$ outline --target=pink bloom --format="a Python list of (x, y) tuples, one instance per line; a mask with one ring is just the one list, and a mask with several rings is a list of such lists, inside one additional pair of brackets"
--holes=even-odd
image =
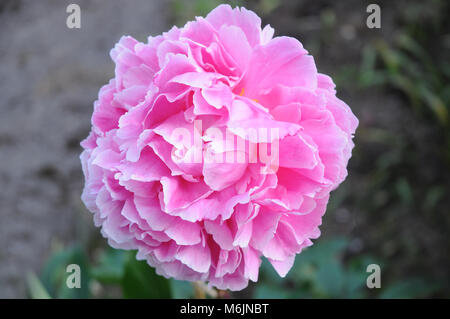
[[(102, 88), (94, 105), (91, 135), (81, 143), (84, 149), (81, 159), (86, 182), (82, 198), (110, 245), (117, 248), (138, 250), (138, 258), (145, 260), (163, 276), (186, 280), (201, 280), (221, 289), (241, 290), (247, 286), (248, 280), (257, 281), (262, 256), (266, 257), (281, 276), (286, 275), (298, 253), (320, 235), (319, 227), (330, 194), (347, 176), (346, 168), (353, 146), (352, 138), (358, 122), (348, 106), (337, 98), (331, 78), (317, 72), (314, 60), (296, 39), (288, 37), (273, 37), (274, 30), (268, 25), (261, 30), (261, 20), (256, 14), (243, 8), (220, 5), (205, 18), (200, 18), (141, 43), (131, 37), (122, 37), (110, 54), (116, 65), (115, 78)], [(277, 144), (277, 155), (266, 161), (250, 158), (251, 148), (266, 149)], [(218, 155), (242, 156), (241, 161), (213, 162), (205, 160), (206, 151)], [(246, 129), (277, 129), (278, 136), (256, 137), (243, 133)], [(219, 138), (216, 132), (228, 132), (246, 145), (244, 150)], [(177, 139), (173, 132), (181, 129), (193, 139)], [(202, 143), (192, 143), (197, 133)], [(200, 161), (191, 159), (200, 153)], [(201, 123), (201, 131), (194, 123)], [(269, 166), (274, 170), (264, 171)]]

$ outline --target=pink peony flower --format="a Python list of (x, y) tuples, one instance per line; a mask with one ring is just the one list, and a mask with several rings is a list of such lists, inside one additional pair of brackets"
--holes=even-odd
[(332, 78), (317, 72), (314, 60), (296, 39), (288, 37), (273, 37), (274, 30), (268, 25), (261, 29), (261, 20), (256, 14), (243, 8), (220, 5), (204, 18), (200, 17), (181, 28), (174, 27), (162, 35), (149, 38), (147, 43), (141, 43), (131, 37), (122, 37), (110, 54), (116, 65), (115, 78), (102, 88), (94, 105), (91, 134), (81, 143), (84, 149), (81, 159), (86, 182), (82, 198), (110, 245), (116, 248), (138, 250), (137, 258), (147, 261), (160, 275), (185, 280), (201, 280), (221, 289), (241, 290), (248, 285), (248, 280), (257, 281), (262, 256), (268, 259), (280, 276), (285, 276), (293, 264), (295, 256), (320, 235), (319, 228), (330, 194), (347, 176), (346, 168), (353, 146), (352, 138), (358, 122), (348, 106), (336, 97)]

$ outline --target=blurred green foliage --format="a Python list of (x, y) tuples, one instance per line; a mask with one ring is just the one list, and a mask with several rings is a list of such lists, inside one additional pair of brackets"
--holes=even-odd
[[(264, 259), (261, 266), (259, 280), (248, 293), (247, 297), (262, 298), (363, 298), (371, 297), (386, 298), (411, 298), (431, 296), (441, 288), (439, 284), (416, 278), (403, 278), (397, 281), (384, 283), (383, 269), (389, 266), (369, 256), (361, 256), (344, 258), (350, 242), (344, 238), (335, 238), (326, 240), (320, 240), (312, 247), (307, 249), (297, 256), (294, 266), (285, 278), (280, 278), (268, 261)], [(134, 252), (106, 248), (102, 251), (98, 263), (88, 264), (85, 252), (79, 245), (53, 253), (39, 279), (31, 273), (28, 279), (30, 298), (104, 298), (113, 297), (136, 298), (190, 298), (194, 297), (192, 283), (170, 279), (159, 276), (145, 261), (138, 261)], [(374, 263), (381, 265), (381, 289), (369, 289), (366, 285), (367, 276), (371, 274), (366, 271), (367, 266)], [(67, 265), (78, 262), (81, 269), (81, 288), (68, 288), (65, 281), (69, 275), (66, 271)], [(116, 295), (109, 294), (113, 287), (122, 293)]]
[[(85, 249), (76, 245), (65, 249), (59, 249), (52, 254), (43, 269), (42, 273), (39, 277), (32, 273), (29, 274), (27, 279), (30, 297), (37, 299), (57, 298), (64, 299), (94, 298), (98, 297), (105, 298), (116, 298), (120, 297), (137, 299), (162, 298), (191, 298), (193, 293), (191, 284), (183, 281), (169, 280), (156, 274), (154, 269), (145, 262), (137, 260), (135, 252), (115, 249), (108, 247), (102, 247), (97, 262), (89, 263)], [(66, 281), (71, 273), (66, 271), (69, 264), (76, 264), (80, 266), (81, 272), (81, 288), (68, 288)]]
[[(196, 16), (205, 16), (213, 9), (222, 3), (224, 1), (216, 0), (194, 0), (192, 1), (176, 0), (171, 1), (171, 6), (174, 24), (178, 26), (182, 26), (188, 21), (192, 20)], [(240, 1), (230, 1), (230, 4), (238, 5)]]
[[(395, 269), (389, 272), (390, 277), (398, 277), (402, 273), (421, 273), (424, 278), (431, 277), (445, 283), (440, 296), (450, 296), (450, 282), (448, 250), (450, 222), (448, 193), (450, 188), (450, 124), (449, 120), (450, 104), (450, 24), (448, 19), (449, 1), (436, 0), (432, 1), (383, 2), (381, 6), (386, 17), (389, 10), (391, 20), (385, 19), (380, 32), (366, 31), (359, 60), (349, 62), (339, 68), (337, 80), (338, 88), (361, 95), (380, 104), (396, 99), (397, 106), (390, 108), (368, 102), (360, 112), (367, 117), (361, 121), (356, 137), (353, 162), (353, 184), (336, 191), (342, 199), (341, 203), (349, 203), (350, 209), (364, 215), (359, 222), (357, 233), (371, 243), (368, 249), (396, 265)], [(393, 286), (383, 297), (388, 297), (395, 293), (410, 297), (418, 288), (426, 294), (425, 279), (416, 279)]]
[[(445, 59), (435, 61), (408, 32), (404, 32), (398, 34), (393, 44), (389, 45), (385, 40), (379, 39), (373, 44), (366, 46), (363, 52), (363, 57), (358, 76), (361, 87), (369, 87), (373, 85), (389, 85), (405, 94), (408, 98), (414, 111), (418, 112), (422, 111), (421, 107), (426, 107), (432, 112), (439, 123), (444, 126), (448, 126), (449, 122), (450, 83), (449, 62)], [(382, 63), (382, 67), (377, 69), (375, 65), (378, 58)]]
[[(386, 282), (383, 278), (383, 270), (390, 266), (386, 263), (382, 263), (371, 256), (361, 255), (344, 259), (349, 243), (348, 239), (342, 238), (335, 238), (327, 240), (319, 240), (315, 245), (298, 255), (292, 269), (284, 279), (280, 278), (266, 260), (262, 264), (260, 281), (255, 286), (254, 298), (366, 298), (370, 297), (379, 298), (416, 298), (430, 296), (441, 288), (438, 284), (417, 278), (400, 278), (393, 282)], [(366, 281), (371, 272), (366, 271), (368, 264), (378, 264), (381, 268), (381, 288), (367, 288)]]
[(128, 258), (123, 271), (123, 276), (120, 282), (124, 298), (169, 298), (172, 296), (170, 284), (168, 280), (157, 275), (154, 269), (148, 265), (145, 261), (137, 261), (135, 254), (129, 254)]
[(255, 11), (262, 15), (268, 15), (281, 5), (283, 1), (281, 0), (262, 0), (256, 1), (234, 0), (223, 1), (217, 0), (171, 0), (171, 10), (173, 22), (178, 26), (183, 26), (188, 21), (193, 20), (197, 16), (205, 16), (213, 9), (219, 5), (225, 3), (231, 5), (232, 7), (241, 6), (248, 7), (249, 3)]
[(355, 90), (382, 88), (388, 91), (394, 91), (402, 93), (407, 99), (407, 104), (418, 118), (422, 119), (431, 126), (435, 124), (440, 127), (439, 131), (444, 141), (441, 151), (450, 166), (450, 59), (450, 40), (448, 15), (450, 4), (444, 0), (435, 0), (430, 2), (412, 1), (407, 4), (397, 6), (396, 14), (397, 24), (386, 28), (395, 28), (389, 37), (384, 33), (370, 37), (363, 47), (359, 65), (352, 62), (341, 67), (337, 75), (336, 80), (338, 87)]

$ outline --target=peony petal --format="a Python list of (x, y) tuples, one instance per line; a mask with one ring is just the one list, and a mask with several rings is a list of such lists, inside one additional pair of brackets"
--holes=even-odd
[(248, 68), (242, 81), (238, 86), (238, 90), (244, 88), (246, 93), (250, 96), (256, 96), (259, 92), (270, 89), (275, 85), (295, 86), (299, 86), (315, 90), (317, 87), (317, 71), (313, 58), (307, 54), (300, 42), (295, 39), (287, 37), (276, 37), (265, 45), (256, 47), (251, 56), (252, 63), (250, 63)]
[(132, 180), (144, 182), (148, 182), (160, 180), (162, 177), (170, 175), (170, 171), (167, 167), (154, 152), (151, 148), (148, 147), (143, 150), (139, 159), (137, 162), (129, 162), (125, 164), (123, 162), (119, 167), (122, 173), (118, 179), (125, 181)]
[(211, 258), (210, 251), (208, 247), (204, 247), (200, 244), (196, 244), (198, 245), (194, 245), (184, 246), (180, 247), (176, 255), (176, 258), (181, 261), (181, 262), (195, 271), (202, 273), (207, 272), (210, 267), (211, 262)]
[(259, 254), (256, 250), (253, 249), (248, 247), (248, 248), (242, 248), (245, 266), (244, 271), (245, 277), (246, 277), (255, 282), (257, 282), (258, 278), (259, 266), (260, 268), (261, 260)]
[(134, 199), (135, 206), (138, 213), (139, 217), (146, 221), (151, 227), (154, 231), (162, 231), (167, 229), (177, 222), (176, 218), (165, 213), (160, 209), (159, 201), (156, 197), (152, 198), (145, 197), (135, 196)]
[(186, 208), (194, 202), (207, 197), (213, 191), (203, 182), (191, 183), (180, 177), (162, 177), (160, 181), (162, 186), (163, 190), (160, 194), (161, 202), (163, 210), (169, 213), (177, 209)]
[(216, 30), (220, 30), (221, 27), (225, 25), (230, 25), (235, 26), (242, 30), (245, 34), (247, 38), (248, 43), (253, 46), (260, 43), (261, 20), (255, 13), (244, 8), (238, 8), (232, 9), (230, 5), (221, 4), (207, 15), (206, 19)]
[(177, 221), (171, 224), (164, 232), (179, 245), (193, 245), (197, 244), (201, 242), (201, 228), (197, 223), (193, 223), (189, 222), (179, 219)]
[(204, 223), (205, 231), (212, 235), (216, 243), (223, 249), (229, 250), (233, 249), (233, 239), (231, 231), (227, 224), (219, 221), (210, 221), (206, 220)]
[(276, 271), (281, 277), (285, 277), (293, 265), (295, 260), (295, 256), (290, 256), (290, 257), (282, 261), (268, 259)]

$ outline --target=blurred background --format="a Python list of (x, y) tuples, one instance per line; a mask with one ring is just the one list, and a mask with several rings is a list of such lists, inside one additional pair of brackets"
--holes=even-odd
[[(259, 283), (229, 297), (280, 298), (450, 298), (450, 80), (450, 3), (444, 0), (408, 1), (313, 0), (309, 1), (243, 0), (227, 2), (253, 10), (280, 35), (295, 36), (314, 57), (319, 71), (332, 76), (337, 85), (338, 96), (348, 103), (360, 121), (347, 180), (334, 192), (321, 228), (322, 234), (313, 247), (300, 254), (287, 278), (281, 280), (267, 263), (263, 263)], [(134, 260), (132, 253), (109, 249), (93, 225), (92, 217), (80, 200), (83, 178), (78, 157), (81, 151), (79, 143), (89, 132), (93, 103), (100, 87), (113, 76), (114, 67), (108, 52), (123, 34), (131, 35), (141, 41), (167, 30), (174, 24), (179, 26), (199, 15), (205, 15), (223, 0), (102, 0), (92, 1), (38, 0), (0, 0), (0, 298), (51, 297), (55, 298), (100, 297), (192, 297), (194, 293), (190, 283), (161, 279), (148, 267)], [(82, 289), (68, 289), (65, 285), (65, 266), (71, 262), (82, 266)], [(367, 6), (371, 1), (381, 6), (381, 29), (370, 29), (366, 26)], [(381, 265), (381, 289), (366, 288), (367, 265), (372, 263)], [(72, 2), (81, 6), (81, 29), (68, 29), (66, 8)]]

